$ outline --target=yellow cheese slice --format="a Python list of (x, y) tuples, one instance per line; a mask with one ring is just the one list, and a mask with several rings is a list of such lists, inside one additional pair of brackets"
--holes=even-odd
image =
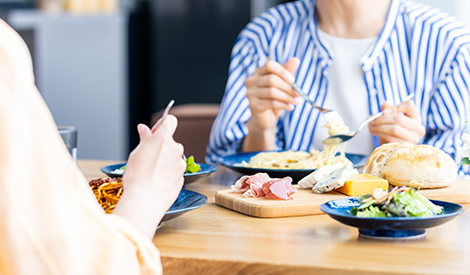
[(389, 185), (387, 180), (367, 174), (353, 174), (348, 177), (343, 186), (335, 189), (335, 190), (350, 196), (360, 196), (371, 193), (377, 188), (380, 188), (387, 192)]

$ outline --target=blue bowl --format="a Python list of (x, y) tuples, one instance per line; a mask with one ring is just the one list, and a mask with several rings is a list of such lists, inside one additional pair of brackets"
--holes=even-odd
[(449, 202), (434, 200), (430, 200), (433, 204), (444, 207), (442, 213), (438, 215), (430, 217), (401, 217), (379, 218), (372, 218), (358, 217), (348, 213), (352, 208), (360, 206), (359, 198), (348, 198), (330, 201), (321, 205), (320, 209), (334, 219), (344, 224), (358, 228), (361, 235), (374, 238), (415, 238), (424, 236), (425, 229), (440, 225), (456, 217), (464, 212), (464, 208), (462, 205)]
[(166, 213), (161, 222), (175, 218), (183, 214), (188, 211), (198, 208), (202, 206), (207, 202), (208, 198), (204, 195), (190, 190), (182, 189), (179, 194), (178, 198), (176, 200)]
[[(234, 171), (247, 175), (252, 175), (261, 172), (267, 173), (270, 177), (275, 178), (281, 178), (289, 176), (293, 179), (294, 183), (298, 182), (300, 180), (317, 169), (318, 168), (304, 169), (280, 169), (262, 168), (246, 167), (237, 165), (244, 161), (249, 162), (249, 159), (261, 152), (250, 152), (248, 153), (241, 153), (218, 158), (217, 161), (220, 164)], [(356, 168), (364, 166), (368, 158), (368, 157), (364, 155), (350, 154), (346, 153), (345, 156), (352, 162), (354, 167)]]
[[(198, 172), (194, 173), (186, 173), (184, 174), (185, 184), (188, 184), (196, 181), (203, 177), (207, 176), (217, 170), (217, 167), (213, 165), (202, 163), (196, 163), (199, 164), (201, 169)], [(115, 178), (118, 177), (122, 177), (122, 174), (116, 173), (112, 171), (114, 171), (127, 164), (125, 163), (118, 163), (120, 164), (115, 164), (102, 167), (100, 170), (109, 177)]]

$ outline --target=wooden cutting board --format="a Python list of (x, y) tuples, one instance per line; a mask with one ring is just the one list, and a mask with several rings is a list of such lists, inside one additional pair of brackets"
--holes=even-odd
[[(217, 204), (224, 207), (250, 216), (266, 218), (283, 217), (299, 216), (320, 214), (324, 214), (320, 209), (320, 205), (331, 200), (347, 198), (344, 194), (334, 191), (326, 193), (320, 194), (313, 193), (312, 189), (298, 189), (294, 195), (292, 196), (293, 200), (288, 201), (268, 199), (264, 197), (256, 198), (245, 198), (240, 194), (235, 193), (231, 190), (220, 190), (215, 195), (215, 200)], [(457, 203), (470, 203), (470, 181), (458, 181), (445, 188), (421, 190), (420, 193), (430, 199), (446, 201)]]

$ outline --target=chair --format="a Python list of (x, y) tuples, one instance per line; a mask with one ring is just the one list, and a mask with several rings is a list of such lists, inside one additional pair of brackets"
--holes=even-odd
[[(219, 104), (198, 103), (196, 104), (183, 104), (174, 106), (170, 111), (170, 113), (178, 118), (178, 126), (175, 132), (174, 137), (175, 141), (183, 144), (185, 149), (185, 155), (188, 157), (192, 155), (197, 163), (205, 163), (206, 149), (208, 143), (212, 125), (219, 111)], [(162, 110), (153, 114), (151, 121), (151, 125), (155, 124), (157, 120), (161, 117), (163, 110)]]

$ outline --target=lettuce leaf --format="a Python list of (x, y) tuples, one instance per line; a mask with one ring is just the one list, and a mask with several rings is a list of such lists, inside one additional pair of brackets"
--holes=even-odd
[(371, 217), (369, 218), (376, 217), (387, 217), (386, 213), (383, 211), (377, 206), (370, 206), (362, 211), (357, 211), (357, 217)]
[(185, 173), (195, 173), (199, 171), (200, 169), (200, 165), (196, 163), (195, 164), (194, 158), (195, 157), (191, 156), (186, 159), (186, 164), (187, 164)]

